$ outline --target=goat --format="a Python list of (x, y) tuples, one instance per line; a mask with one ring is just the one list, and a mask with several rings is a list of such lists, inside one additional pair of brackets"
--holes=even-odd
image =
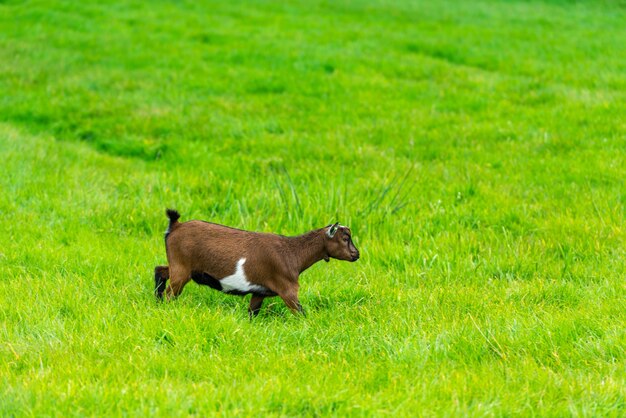
[(169, 266), (156, 266), (155, 271), (155, 296), (162, 300), (168, 278), (170, 282), (166, 291), (168, 300), (180, 295), (185, 285), (191, 280), (229, 294), (240, 295), (252, 294), (249, 307), (250, 318), (258, 315), (265, 297), (279, 296), (294, 313), (304, 313), (298, 298), (299, 285), (298, 280), (300, 274), (315, 263), (323, 259), (328, 262), (330, 258), (354, 262), (360, 258), (359, 250), (353, 244), (350, 229), (337, 223), (294, 237), (246, 231), (204, 221), (193, 220), (182, 223), (178, 222), (180, 215), (177, 211), (168, 209), (169, 226), (165, 234), (166, 253)]

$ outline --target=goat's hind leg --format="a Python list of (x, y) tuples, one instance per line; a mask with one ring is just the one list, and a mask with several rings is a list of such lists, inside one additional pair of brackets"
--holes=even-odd
[(161, 300), (166, 287), (166, 283), (169, 278), (169, 266), (158, 266), (154, 268), (154, 273), (155, 287), (154, 292), (157, 299)]
[(184, 287), (191, 279), (191, 271), (184, 267), (179, 265), (175, 266), (170, 265), (170, 279), (169, 284), (166, 291), (168, 300), (177, 297), (182, 291)]

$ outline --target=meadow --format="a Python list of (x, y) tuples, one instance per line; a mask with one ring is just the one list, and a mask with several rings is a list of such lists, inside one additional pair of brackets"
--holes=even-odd
[[(624, 180), (626, 161), (626, 3), (619, 0), (479, 0), (231, 1), (1, 1), (0, 11), (0, 416), (626, 416), (626, 190)], [(318, 263), (302, 275), (300, 298), (308, 316), (293, 316), (278, 297), (267, 301), (256, 320), (248, 320), (247, 298), (231, 297), (191, 283), (173, 303), (154, 301), (152, 268), (166, 262), (163, 238), (166, 206), (178, 209), (183, 220), (202, 219), (251, 230), (294, 235), (338, 221), (351, 227), (362, 258), (357, 263)]]

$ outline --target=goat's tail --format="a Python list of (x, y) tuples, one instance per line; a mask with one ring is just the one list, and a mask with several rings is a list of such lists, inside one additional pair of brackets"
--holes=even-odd
[(175, 223), (177, 222), (180, 217), (180, 215), (178, 211), (171, 209), (167, 209), (166, 212), (167, 217), (170, 219), (170, 227)]
[(166, 240), (170, 232), (171, 233), (178, 222), (179, 217), (180, 219), (180, 214), (176, 210), (170, 209), (166, 209), (166, 214), (169, 219), (169, 225), (165, 235)]

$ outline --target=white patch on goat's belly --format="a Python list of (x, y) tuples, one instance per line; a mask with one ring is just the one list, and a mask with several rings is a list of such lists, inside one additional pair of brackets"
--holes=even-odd
[(268, 292), (268, 289), (263, 286), (249, 282), (245, 274), (243, 266), (246, 262), (246, 258), (241, 258), (237, 263), (235, 273), (220, 280), (223, 293), (239, 292), (244, 293), (258, 293), (263, 294)]

